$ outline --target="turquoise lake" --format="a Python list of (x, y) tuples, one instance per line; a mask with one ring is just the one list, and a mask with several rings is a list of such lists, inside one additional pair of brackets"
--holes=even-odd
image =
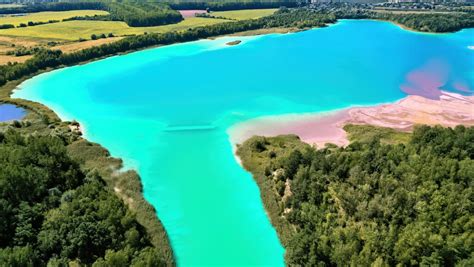
[[(125, 168), (137, 169), (141, 177), (146, 199), (154, 206), (168, 233), (179, 266), (280, 266), (284, 264), (284, 251), (262, 205), (258, 188), (253, 179), (235, 160), (227, 131), (234, 124), (260, 116), (280, 114), (328, 111), (358, 105), (371, 105), (399, 100), (409, 92), (425, 90), (423, 86), (433, 77), (443, 84), (443, 89), (471, 95), (474, 84), (474, 51), (469, 47), (474, 45), (474, 28), (450, 34), (426, 34), (409, 32), (387, 22), (344, 20), (330, 27), (289, 34), (274, 34), (251, 37), (227, 37), (155, 48), (45, 73), (24, 82), (12, 96), (40, 102), (50, 107), (64, 119), (79, 121), (85, 128), (85, 137), (106, 147), (114, 157), (124, 158)], [(227, 46), (226, 42), (242, 39), (238, 46)]]

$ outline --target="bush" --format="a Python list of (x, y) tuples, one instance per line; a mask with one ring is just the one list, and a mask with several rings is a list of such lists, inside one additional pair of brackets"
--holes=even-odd
[(6, 29), (12, 28), (16, 27), (12, 24), (1, 24), (0, 27), (0, 29)]

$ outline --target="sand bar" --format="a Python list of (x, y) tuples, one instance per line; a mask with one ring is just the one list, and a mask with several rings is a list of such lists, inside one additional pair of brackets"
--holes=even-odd
[(432, 99), (422, 96), (410, 95), (394, 103), (368, 107), (359, 107), (340, 110), (328, 113), (274, 116), (262, 117), (237, 124), (228, 131), (233, 145), (238, 144), (255, 135), (270, 136), (285, 134), (296, 134), (305, 142), (321, 147), (328, 143), (344, 146), (349, 143), (346, 133), (342, 127), (347, 124), (367, 124), (377, 126), (388, 127), (403, 131), (410, 131), (416, 124), (439, 125), (451, 127), (461, 124), (468, 126), (474, 125), (474, 96), (465, 96), (458, 94), (442, 91), (438, 99)]

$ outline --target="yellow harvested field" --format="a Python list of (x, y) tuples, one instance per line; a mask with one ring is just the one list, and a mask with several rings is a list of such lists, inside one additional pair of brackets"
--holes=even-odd
[(95, 46), (99, 46), (100, 45), (114, 42), (119, 40), (123, 38), (124, 37), (112, 37), (110, 38), (106, 38), (102, 39), (92, 40), (80, 42), (74, 42), (56, 46), (52, 47), (52, 49), (56, 49), (60, 50), (65, 53), (69, 53), (77, 51)]
[(22, 63), (26, 61), (28, 59), (32, 57), (31, 55), (22, 56), (16, 57), (17, 56), (4, 55), (0, 55), (0, 65), (5, 65), (10, 62), (13, 63), (17, 62), (18, 63)]
[(277, 9), (250, 9), (248, 10), (244, 10), (226, 11), (212, 12), (211, 15), (218, 17), (222, 17), (230, 19), (241, 20), (254, 19), (266, 16), (272, 15)]
[(49, 40), (42, 39), (38, 38), (23, 37), (7, 36), (0, 36), (0, 46), (21, 46), (30, 47), (39, 45), (44, 44), (46, 44)]
[(36, 22), (47, 22), (50, 20), (58, 20), (60, 21), (64, 19), (71, 18), (77, 16), (86, 16), (103, 15), (107, 15), (109, 12), (98, 10), (74, 10), (72, 11), (46, 12), (30, 13), (26, 15), (22, 16), (16, 16), (8, 15), (0, 17), (0, 24), (12, 24), (16, 26), (22, 23), (28, 23), (29, 21)]
[(151, 27), (129, 27), (125, 22), (111, 21), (87, 21), (83, 20), (75, 21), (69, 21), (22, 28), (16, 28), (0, 30), (0, 35), (7, 36), (19, 36), (40, 38), (66, 40), (90, 39), (92, 34), (105, 34), (112, 33), (116, 36), (144, 34), (142, 33), (147, 32), (151, 33), (160, 32), (179, 31), (195, 27), (228, 22), (228, 20), (205, 18), (190, 17), (176, 24)]
[(0, 55), (5, 55), (7, 52), (15, 50), (15, 48), (10, 45), (6, 45), (0, 44)]

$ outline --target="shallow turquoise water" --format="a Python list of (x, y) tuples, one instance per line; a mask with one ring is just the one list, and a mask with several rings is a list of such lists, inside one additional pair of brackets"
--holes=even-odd
[[(85, 126), (87, 139), (100, 143), (110, 150), (113, 156), (124, 158), (127, 168), (137, 168), (143, 181), (145, 198), (155, 207), (169, 235), (179, 266), (231, 265), (235, 266), (266, 265), (276, 266), (283, 265), (283, 249), (266, 215), (259, 197), (259, 191), (250, 174), (243, 170), (235, 160), (226, 130), (235, 123), (264, 115), (325, 111), (357, 105), (369, 105), (398, 100), (406, 95), (401, 89), (405, 85), (416, 91), (430, 82), (426, 77), (436, 77), (445, 89), (466, 93), (474, 84), (473, 50), (467, 48), (474, 44), (472, 29), (452, 34), (435, 35), (409, 32), (385, 22), (348, 20), (329, 27), (293, 34), (252, 37), (233, 37), (207, 40), (152, 49), (43, 74), (24, 82), (14, 96), (40, 102), (50, 106), (64, 119), (75, 119)], [(237, 39), (244, 41), (240, 45), (229, 47), (224, 43)]]

